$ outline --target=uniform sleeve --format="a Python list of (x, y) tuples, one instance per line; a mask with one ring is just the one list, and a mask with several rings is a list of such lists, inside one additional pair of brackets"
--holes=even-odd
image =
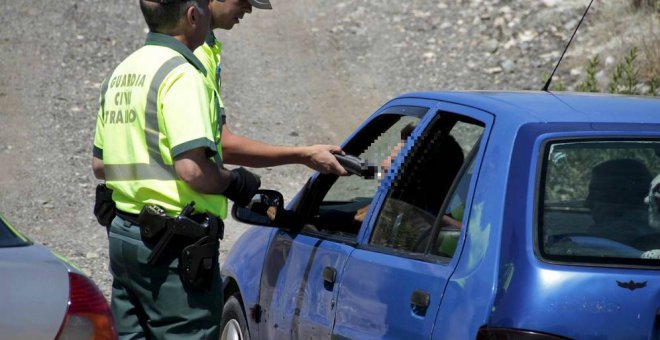
[(99, 108), (97, 114), (97, 118), (95, 136), (93, 144), (93, 156), (102, 160), (103, 156), (104, 136), (103, 137), (104, 129), (104, 99), (105, 93), (107, 89), (108, 78), (102, 84), (99, 97)]
[(217, 40), (215, 44), (212, 48), (206, 44), (203, 44), (194, 51), (195, 56), (199, 59), (206, 69), (207, 75), (206, 80), (211, 86), (215, 87), (216, 93), (216, 109), (218, 113), (219, 120), (221, 125), (226, 124), (226, 117), (224, 113), (224, 106), (220, 94), (220, 87), (216, 77), (220, 76), (217, 74), (221, 56), (222, 44)]
[(175, 72), (165, 81), (161, 92), (162, 114), (162, 121), (171, 150), (171, 155), (173, 159), (184, 152), (201, 147), (207, 149), (207, 156), (214, 156), (217, 152), (216, 146), (213, 142), (213, 135), (211, 123), (211, 99), (203, 78), (197, 71), (189, 71), (179, 73)]

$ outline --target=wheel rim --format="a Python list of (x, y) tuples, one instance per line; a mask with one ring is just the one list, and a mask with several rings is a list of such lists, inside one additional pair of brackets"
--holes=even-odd
[(230, 319), (226, 324), (222, 332), (221, 340), (244, 340), (241, 329), (239, 322), (235, 319)]

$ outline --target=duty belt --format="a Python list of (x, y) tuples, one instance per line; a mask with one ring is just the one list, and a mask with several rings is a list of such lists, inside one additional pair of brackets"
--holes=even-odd
[(164, 252), (175, 238), (183, 240), (186, 245), (180, 253), (178, 269), (180, 278), (185, 288), (189, 290), (198, 291), (209, 290), (213, 282), (214, 271), (218, 264), (219, 248), (219, 239), (223, 239), (224, 227), (222, 220), (209, 214), (193, 215), (194, 202), (190, 202), (177, 217), (168, 217), (162, 208), (151, 205), (145, 206), (137, 218), (137, 223), (140, 227), (141, 238), (145, 241), (156, 243), (146, 261), (151, 265), (156, 265)]
[(139, 215), (125, 212), (120, 210), (116, 210), (116, 215), (129, 222), (135, 225), (138, 225), (139, 227), (139, 223), (138, 219)]
[(223, 238), (224, 230), (224, 223), (218, 218), (209, 214), (193, 215), (194, 202), (190, 202), (177, 217), (168, 217), (162, 208), (152, 205), (145, 206), (137, 218), (137, 223), (140, 227), (140, 233), (143, 240), (156, 243), (151, 253), (148, 258), (148, 264), (155, 265), (175, 236), (181, 238), (185, 238), (193, 242), (195, 242), (207, 236), (216, 240)]

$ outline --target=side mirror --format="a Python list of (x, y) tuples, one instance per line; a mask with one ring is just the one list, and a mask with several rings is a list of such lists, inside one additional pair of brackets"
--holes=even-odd
[(274, 219), (276, 214), (284, 211), (284, 201), (283, 196), (279, 191), (260, 189), (253, 197), (246, 207), (241, 207), (236, 204), (233, 205), (231, 213), (233, 218), (241, 222), (249, 224), (254, 224), (263, 226), (276, 227)]

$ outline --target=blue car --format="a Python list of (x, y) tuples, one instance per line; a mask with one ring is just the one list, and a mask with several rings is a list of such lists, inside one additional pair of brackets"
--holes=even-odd
[(222, 267), (225, 299), (221, 337), (228, 339), (336, 338), (341, 339), (660, 339), (660, 100), (652, 98), (540, 92), (440, 92), (406, 94), (391, 100), (365, 121), (341, 146), (346, 153), (354, 156), (352, 176), (314, 174), (285, 209), (278, 191), (261, 191), (247, 208), (233, 207), (234, 218), (254, 225), (233, 246)]

